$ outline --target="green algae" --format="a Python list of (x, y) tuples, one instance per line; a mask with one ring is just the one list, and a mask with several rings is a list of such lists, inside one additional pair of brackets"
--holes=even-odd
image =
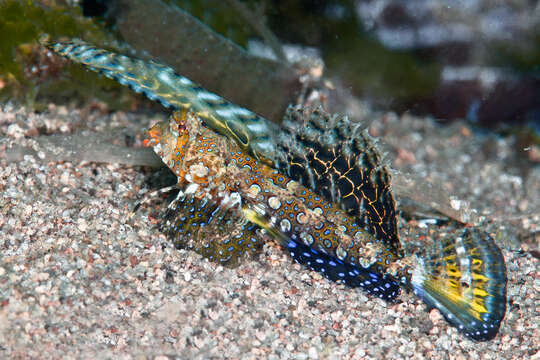
[[(12, 100), (38, 110), (50, 102), (86, 104), (93, 99), (97, 99), (106, 104), (109, 110), (126, 110), (141, 102), (153, 106), (141, 96), (130, 91), (114, 81), (90, 72), (82, 66), (63, 61), (60, 57), (47, 55), (46, 51), (38, 45), (37, 40), (42, 33), (47, 33), (53, 39), (81, 38), (96, 46), (122, 53), (134, 50), (120, 40), (126, 36), (116, 28), (104, 26), (116, 23), (118, 14), (126, 11), (126, 3), (120, 2), (115, 3), (117, 12), (113, 11), (101, 18), (88, 18), (84, 16), (79, 5), (69, 6), (64, 2), (13, 0), (0, 1), (0, 31), (8, 36), (0, 38), (0, 103)], [(225, 2), (212, 0), (194, 1), (169, 0), (169, 6), (187, 9), (201, 21), (209, 24), (214, 33), (218, 33), (245, 47), (247, 40), (256, 32)], [(197, 41), (198, 29), (191, 28), (190, 36), (186, 38), (177, 33), (174, 37), (180, 42), (194, 45)], [(211, 46), (203, 50), (217, 57), (218, 69), (225, 68), (223, 62), (229, 58), (217, 55), (219, 49)], [(144, 29), (153, 22), (144, 17), (137, 25)], [(142, 51), (134, 55), (144, 58), (149, 56)], [(163, 41), (166, 36), (159, 36), (159, 41)], [(185, 59), (186, 55), (184, 52), (180, 58)], [(158, 17), (164, 17), (167, 10)], [(159, 55), (153, 54), (160, 62)], [(169, 38), (166, 43), (171, 46)]]
[[(80, 66), (66, 63), (55, 57), (48, 56), (46, 51), (40, 47), (37, 40), (40, 34), (47, 33), (53, 38), (66, 37), (77, 37), (84, 38), (93, 43), (102, 45), (114, 43), (114, 39), (106, 29), (81, 14), (79, 7), (63, 5), (59, 5), (55, 2), (12, 0), (0, 1), (0, 33), (5, 35), (0, 38), (0, 102), (15, 101), (35, 109), (39, 109), (44, 106), (45, 100), (49, 101), (53, 100), (68, 101), (92, 98), (97, 98), (105, 102), (112, 108), (122, 108), (133, 101), (133, 95), (114, 82), (91, 73)], [(118, 91), (117, 96), (111, 96), (110, 90)]]

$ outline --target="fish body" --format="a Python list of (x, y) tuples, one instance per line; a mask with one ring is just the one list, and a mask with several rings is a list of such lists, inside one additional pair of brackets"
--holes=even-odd
[(506, 270), (502, 254), (489, 235), (478, 229), (459, 226), (434, 234), (417, 245), (414, 241), (404, 242), (398, 236), (396, 209), (390, 185), (390, 177), (370, 136), (345, 117), (330, 116), (319, 110), (307, 116), (299, 109), (290, 108), (281, 127), (206, 90), (164, 65), (131, 58), (91, 46), (81, 41), (51, 42), (45, 35), (40, 42), (57, 53), (97, 71), (170, 108), (188, 110), (196, 114), (176, 116), (151, 128), (147, 142), (178, 177), (178, 185), (182, 190), (166, 211), (164, 229), (174, 238), (177, 245), (192, 248), (210, 259), (227, 264), (234, 264), (247, 254), (256, 254), (268, 234), (277, 239), (297, 261), (335, 280), (341, 280), (351, 286), (359, 286), (376, 295), (390, 300), (398, 296), (397, 281), (406, 289), (411, 290), (429, 305), (438, 308), (447, 320), (467, 336), (475, 340), (490, 340), (496, 335), (506, 309)]
[(486, 340), (495, 337), (505, 312), (506, 271), (500, 251), (486, 233), (473, 229), (456, 229), (404, 246), (399, 257), (388, 243), (376, 238), (369, 230), (369, 226), (361, 228), (352, 216), (303, 185), (243, 153), (233, 141), (210, 130), (192, 113), (181, 113), (151, 128), (145, 145), (153, 148), (179, 177), (179, 187), (184, 189), (166, 211), (164, 228), (177, 243), (196, 250), (204, 256), (225, 264), (237, 264), (246, 253), (255, 254), (268, 236), (277, 239), (296, 261), (324, 274), (328, 279), (341, 281), (352, 287), (361, 287), (369, 293), (387, 300), (394, 300), (399, 293), (400, 285), (412, 291), (429, 305), (438, 308), (447, 320), (473, 340)]

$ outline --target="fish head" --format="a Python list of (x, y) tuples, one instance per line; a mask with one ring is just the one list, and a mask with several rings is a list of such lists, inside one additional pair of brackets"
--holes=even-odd
[(153, 148), (154, 151), (171, 170), (180, 178), (185, 177), (184, 163), (184, 159), (190, 143), (190, 136), (187, 127), (185, 116), (175, 114), (167, 120), (158, 122), (147, 131), (147, 136), (143, 143), (144, 146)]

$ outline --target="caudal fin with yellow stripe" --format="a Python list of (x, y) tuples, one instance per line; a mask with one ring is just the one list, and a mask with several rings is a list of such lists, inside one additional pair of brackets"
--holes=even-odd
[(416, 256), (417, 264), (412, 274), (411, 283), (413, 291), (429, 305), (438, 309), (450, 323), (455, 326), (468, 337), (474, 340), (483, 341), (490, 340), (496, 336), (506, 310), (506, 287), (507, 277), (504, 259), (500, 250), (488, 234), (478, 230), (467, 228), (440, 237), (430, 246), (425, 246)]

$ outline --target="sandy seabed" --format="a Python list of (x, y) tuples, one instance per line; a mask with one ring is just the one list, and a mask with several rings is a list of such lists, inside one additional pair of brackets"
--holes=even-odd
[[(127, 216), (145, 189), (153, 170), (136, 165), (96, 162), (81, 153), (72, 162), (40, 152), (35, 140), (44, 134), (81, 134), (88, 139), (114, 133), (115, 147), (139, 146), (142, 130), (154, 120), (145, 115), (90, 112), (51, 105), (48, 111), (38, 115), (9, 104), (0, 111), (0, 358), (225, 358), (314, 359), (321, 358), (540, 359), (540, 261), (527, 251), (517, 251), (522, 247), (538, 250), (538, 232), (540, 228), (540, 166), (537, 158), (520, 152), (515, 139), (478, 134), (461, 122), (444, 128), (430, 120), (390, 114), (378, 115), (369, 130), (387, 143), (389, 162), (394, 169), (437, 184), (447, 193), (468, 200), (480, 218), (488, 219), (486, 229), (496, 238), (508, 263), (508, 310), (498, 336), (491, 342), (475, 343), (447, 324), (437, 310), (429, 310), (411, 294), (402, 294), (396, 303), (387, 303), (325, 279), (295, 263), (274, 244), (266, 245), (260, 257), (231, 270), (207, 261), (192, 252), (175, 249), (159, 230), (157, 214), (166, 204), (160, 200), (140, 209), (131, 219)], [(108, 148), (103, 154), (113, 161), (118, 153)]]

